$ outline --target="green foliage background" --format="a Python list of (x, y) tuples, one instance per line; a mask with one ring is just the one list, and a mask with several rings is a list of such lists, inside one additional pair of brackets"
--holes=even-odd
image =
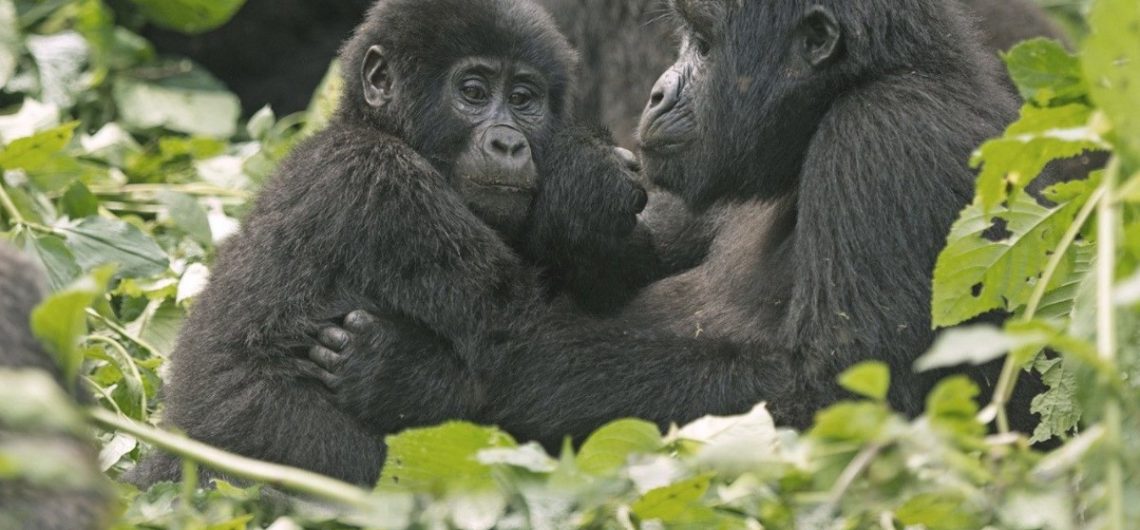
[[(183, 319), (207, 279), (216, 245), (234, 231), (252, 193), (295, 142), (328, 121), (340, 81), (330, 74), (307, 112), (279, 118), (268, 107), (241, 122), (239, 103), (215, 78), (187, 60), (160, 56), (135, 32), (143, 21), (186, 32), (203, 32), (227, 21), (243, 0), (0, 0), (0, 233), (43, 264), (54, 294), (32, 316), (33, 326), (67, 374), (76, 376), (98, 401), (84, 418), (41, 376), (0, 370), (0, 424), (24, 430), (90, 433), (101, 449), (99, 467), (113, 479), (153, 444), (306, 497), (286, 499), (272, 490), (220, 483), (212, 490), (197, 490), (192, 480), (139, 492), (119, 484), (116, 528), (594, 528), (1017, 529), (1140, 528), (1140, 3), (1132, 0), (1044, 1), (1081, 42), (1076, 57), (1050, 41), (1029, 41), (1004, 57), (1027, 103), (1005, 135), (978, 147), (973, 163), (980, 169), (977, 200), (963, 211), (934, 272), (933, 320), (938, 327), (956, 325), (988, 311), (1004, 310), (1014, 315), (1004, 327), (966, 326), (947, 331), (916, 367), (921, 370), (1006, 357), (1006, 368), (993, 401), (979, 404), (977, 387), (964, 378), (949, 378), (927, 398), (927, 414), (911, 422), (886, 407), (887, 370), (874, 362), (853, 367), (840, 382), (861, 398), (820, 412), (814, 427), (803, 434), (776, 428), (762, 405), (738, 418), (706, 418), (664, 434), (642, 420), (620, 420), (598, 431), (579, 449), (553, 456), (491, 428), (455, 423), (391, 437), (391, 463), (372, 493), (293, 470), (256, 465), (152, 429), (161, 413), (159, 373)], [(1049, 161), (1091, 150), (1110, 152), (1112, 161), (1088, 180), (1051, 187), (1048, 206), (1029, 198), (1023, 189)], [(1025, 369), (1040, 372), (1051, 388), (1032, 404), (1042, 423), (1029, 435), (1008, 432), (1003, 404)], [(55, 476), (68, 456), (0, 441), (0, 481)], [(1000, 221), (1009, 236), (996, 243), (980, 236)], [(1050, 452), (1034, 451), (1029, 443), (1057, 439), (1062, 444)], [(84, 477), (89, 487), (107, 487), (103, 477)]]

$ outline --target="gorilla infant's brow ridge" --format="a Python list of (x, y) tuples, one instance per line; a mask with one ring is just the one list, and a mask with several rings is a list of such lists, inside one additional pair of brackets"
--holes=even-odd
[[(261, 191), (240, 232), (221, 248), (209, 282), (184, 326), (171, 361), (164, 420), (197, 439), (248, 456), (310, 469), (362, 485), (375, 482), (384, 454), (382, 435), (408, 427), (472, 416), (481, 403), (481, 381), (470, 374), (497, 366), (489, 348), (475, 347), (502, 322), (522, 320), (557, 287), (541, 277), (537, 263), (555, 255), (598, 254), (592, 249), (631, 231), (644, 195), (606, 140), (569, 127), (568, 104), (576, 58), (547, 15), (531, 3), (505, 0), (380, 0), (341, 52), (346, 87), (338, 111), (328, 128), (300, 144)], [(397, 326), (423, 332), (374, 338), (374, 344), (401, 350), (408, 358), (357, 358), (343, 364), (368, 376), (365, 387), (397, 388), (415, 380), (416, 390), (379, 404), (367, 390), (330, 393), (323, 378), (305, 358), (314, 335), (330, 337), (323, 324), (362, 307), (385, 316)], [(178, 476), (180, 466), (172, 457), (156, 454), (139, 465), (128, 478), (142, 485)], [(532, 188), (521, 197), (479, 184), (513, 172)], [(569, 260), (565, 273), (593, 274)], [(363, 422), (351, 413), (367, 404), (370, 416)], [(589, 237), (577, 238), (567, 227), (589, 228)], [(471, 345), (470, 349), (437, 353), (449, 344)], [(594, 235), (595, 224), (615, 233), (611, 236)]]

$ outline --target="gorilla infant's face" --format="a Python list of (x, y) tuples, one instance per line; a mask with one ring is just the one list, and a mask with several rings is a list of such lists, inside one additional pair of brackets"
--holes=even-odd
[(468, 142), (455, 163), (455, 182), (471, 208), (491, 225), (507, 233), (516, 233), (525, 221), (538, 183), (533, 146), (541, 143), (550, 124), (549, 85), (544, 75), (527, 65), (501, 59), (472, 57), (457, 62), (447, 77), (442, 99), (459, 121), (465, 123), (470, 131)]

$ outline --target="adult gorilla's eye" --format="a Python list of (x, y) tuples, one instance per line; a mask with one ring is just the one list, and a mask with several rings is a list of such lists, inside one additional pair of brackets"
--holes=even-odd
[(473, 82), (467, 82), (461, 86), (461, 93), (467, 100), (474, 103), (478, 103), (486, 101), (488, 97), (486, 90), (479, 83)]
[(693, 39), (693, 44), (696, 50), (701, 57), (707, 57), (711, 51), (711, 46), (708, 41), (701, 37), (695, 36)]

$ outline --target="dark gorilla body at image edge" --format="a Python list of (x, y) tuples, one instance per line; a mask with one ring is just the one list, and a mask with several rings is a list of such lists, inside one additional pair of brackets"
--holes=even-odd
[[(709, 2), (674, 1), (685, 30), (678, 63), (658, 81), (641, 125), (647, 173), (654, 182), (680, 195), (713, 231), (707, 258), (699, 267), (648, 286), (620, 315), (602, 322), (586, 322), (558, 313), (531, 313), (504, 332), (495, 328), (492, 358), (502, 370), (474, 367), (451, 385), (486, 389), (486, 403), (474, 420), (499, 425), (521, 439), (535, 439), (556, 450), (565, 435), (581, 438), (608, 420), (638, 416), (664, 425), (710, 414), (740, 413), (765, 400), (779, 423), (803, 428), (820, 408), (847, 395), (834, 381), (839, 373), (859, 360), (878, 359), (889, 363), (892, 377), (890, 404), (911, 415), (920, 413), (927, 391), (949, 371), (915, 374), (911, 363), (932, 343), (929, 309), (931, 271), (953, 219), (972, 198), (974, 174), (966, 165), (975, 146), (999, 133), (1016, 115), (1016, 99), (1004, 88), (997, 62), (970, 39), (967, 20), (957, 5), (940, 1)], [(354, 414), (364, 422), (377, 421), (369, 412), (388, 408), (439, 381), (406, 378), (401, 386), (373, 383), (385, 367), (410, 371), (426, 351), (392, 347), (394, 335), (409, 341), (415, 330), (381, 321), (352, 329), (348, 344), (325, 344), (346, 358), (330, 368)], [(1040, 388), (1038, 380), (1020, 385), (1009, 410), (1015, 428), (1030, 428), (1029, 400)], [(1000, 367), (995, 364), (965, 369), (988, 393)], [(453, 343), (460, 352), (479, 341)]]
[[(614, 240), (625, 241), (646, 198), (624, 161), (603, 138), (564, 126), (575, 56), (546, 14), (532, 4), (493, 0), (385, 0), (378, 3), (342, 54), (347, 83), (340, 110), (328, 128), (299, 146), (259, 196), (240, 233), (221, 249), (209, 283), (184, 327), (172, 357), (164, 420), (192, 437), (241, 454), (313, 470), (356, 483), (374, 483), (383, 458), (382, 434), (472, 414), (480, 392), (465, 373), (475, 367), (496, 368), (480, 352), (494, 350), (484, 344), (441, 356), (442, 344), (480, 340), (499, 323), (521, 318), (545, 302), (551, 288), (513, 247), (544, 250), (533, 258), (594, 253), (575, 244), (605, 244), (593, 227), (612, 231)], [(381, 358), (358, 359), (370, 376), (365, 385), (400, 387), (415, 380), (417, 391), (381, 406), (365, 424), (341, 412), (371, 393), (349, 391), (337, 408), (304, 357), (322, 323), (360, 306), (381, 313), (397, 325), (427, 328), (427, 337), (398, 345), (411, 356), (395, 366)], [(536, 185), (532, 219), (524, 223), (532, 234), (510, 234), (475, 213), (500, 191), (511, 197)], [(177, 477), (180, 465), (173, 457), (159, 454), (147, 459), (127, 477), (140, 485)], [(524, 206), (491, 204), (486, 214), (526, 210)], [(592, 187), (595, 196), (565, 192), (567, 185)], [(576, 227), (588, 227), (591, 240), (574, 240)]]

